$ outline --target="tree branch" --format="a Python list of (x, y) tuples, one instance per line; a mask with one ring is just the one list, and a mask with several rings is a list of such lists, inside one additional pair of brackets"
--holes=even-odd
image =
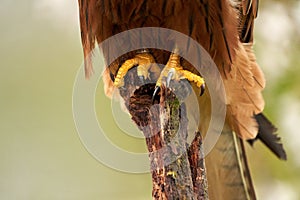
[(208, 199), (207, 183), (203, 157), (202, 140), (200, 132), (195, 133), (195, 137), (190, 147), (187, 141), (187, 130), (188, 122), (185, 104), (180, 101), (170, 89), (161, 88), (160, 99), (156, 98), (153, 104), (152, 100), (152, 96), (155, 84), (147, 84), (137, 88), (133, 85), (138, 83), (134, 81), (133, 76), (128, 73), (130, 81), (127, 81), (124, 88), (120, 92), (131, 115), (133, 120), (145, 136), (147, 146), (149, 154), (150, 166), (152, 177), (153, 186), (152, 195), (153, 199), (162, 200), (185, 199)]

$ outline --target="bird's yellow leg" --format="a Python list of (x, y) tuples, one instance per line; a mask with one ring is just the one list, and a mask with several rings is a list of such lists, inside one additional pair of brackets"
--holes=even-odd
[[(186, 79), (191, 82), (195, 82), (196, 86), (200, 88), (204, 87), (205, 82), (203, 78), (202, 77), (191, 72), (187, 70), (184, 70), (182, 66), (180, 64), (180, 59), (179, 55), (172, 53), (174, 54), (171, 54), (168, 62), (162, 71), (159, 78), (158, 79), (156, 85), (157, 87), (161, 87), (163, 79), (168, 78), (175, 80)], [(167, 80), (167, 85), (168, 87), (168, 82), (171, 80)]]
[(132, 67), (137, 66), (137, 73), (139, 77), (143, 77), (145, 79), (149, 78), (149, 70), (153, 72), (160, 71), (160, 69), (155, 63), (155, 61), (152, 55), (148, 53), (139, 53), (141, 54), (137, 54), (134, 58), (126, 60), (121, 66), (118, 71), (114, 81), (114, 86), (119, 87), (123, 86), (124, 84), (124, 78), (127, 73)]

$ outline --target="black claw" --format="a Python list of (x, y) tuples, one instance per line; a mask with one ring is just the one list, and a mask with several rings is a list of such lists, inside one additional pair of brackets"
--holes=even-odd
[(152, 103), (153, 105), (154, 101), (160, 90), (160, 87), (158, 86), (156, 86), (152, 96)]
[(113, 82), (115, 81), (115, 76), (109, 69), (110, 75), (110, 77)]
[(200, 96), (202, 96), (204, 94), (205, 90), (205, 84), (202, 84), (200, 88)]

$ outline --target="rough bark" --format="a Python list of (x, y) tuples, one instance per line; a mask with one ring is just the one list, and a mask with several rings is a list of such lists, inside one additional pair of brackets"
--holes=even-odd
[(195, 133), (195, 137), (190, 147), (187, 141), (187, 128), (188, 122), (185, 104), (169, 89), (162, 88), (159, 96), (152, 103), (152, 96), (155, 84), (146, 84), (138, 87), (140, 81), (134, 79), (135, 70), (127, 74), (128, 77), (124, 87), (119, 91), (122, 96), (134, 122), (144, 134), (149, 154), (150, 166), (152, 177), (153, 186), (152, 195), (153, 199), (162, 200), (185, 199), (208, 199), (207, 186), (203, 155), (201, 134), (199, 132)]

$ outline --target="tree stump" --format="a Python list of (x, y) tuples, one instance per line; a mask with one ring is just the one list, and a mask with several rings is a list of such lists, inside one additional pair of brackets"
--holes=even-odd
[(125, 104), (131, 115), (132, 119), (143, 133), (145, 138), (149, 154), (150, 166), (153, 184), (152, 197), (157, 200), (193, 199), (208, 199), (207, 183), (204, 162), (202, 144), (202, 138), (200, 132), (196, 132), (193, 142), (189, 145), (187, 142), (188, 131), (187, 130), (188, 122), (185, 103), (181, 102), (172, 91), (173, 90), (162, 87), (159, 95), (152, 102), (152, 97), (154, 90), (155, 84), (140, 84), (139, 80), (135, 80), (136, 72), (133, 70), (128, 72), (124, 87), (120, 89), (120, 94), (125, 101)]

